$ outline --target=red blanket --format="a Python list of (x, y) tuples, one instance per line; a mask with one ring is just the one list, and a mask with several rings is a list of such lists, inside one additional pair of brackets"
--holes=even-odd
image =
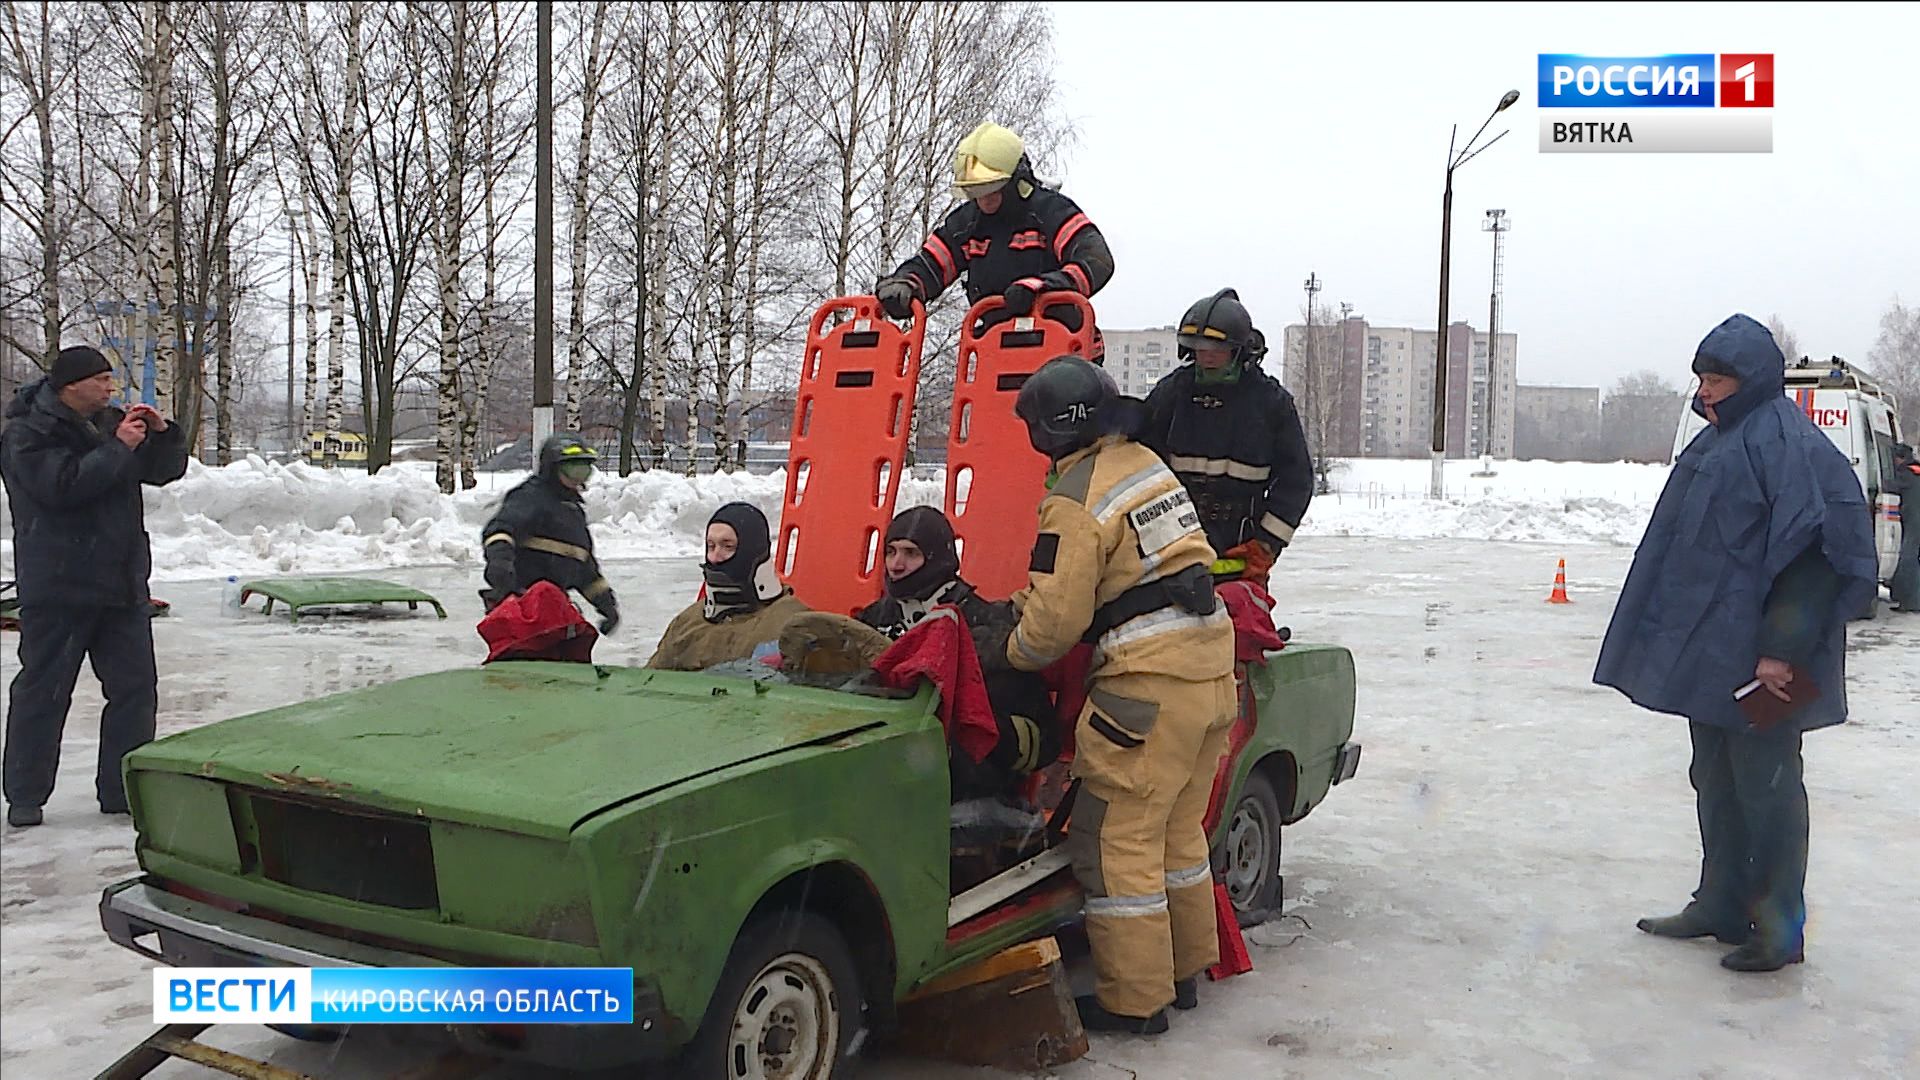
[(598, 632), (581, 614), (566, 594), (552, 583), (541, 581), (522, 594), (509, 597), (484, 616), (476, 629), (491, 648), (486, 662), (517, 659), (589, 662)]
[(1254, 581), (1234, 580), (1217, 586), (1217, 593), (1226, 605), (1234, 626), (1236, 659), (1240, 663), (1264, 663), (1267, 652), (1281, 650), (1285, 644), (1274, 625), (1272, 617), (1275, 602), (1266, 589)]
[(949, 741), (976, 763), (982, 762), (998, 741), (999, 733), (971, 635), (957, 607), (941, 604), (877, 658), (872, 665), (887, 686), (904, 689), (912, 687), (919, 678), (928, 678), (939, 690), (941, 719)]

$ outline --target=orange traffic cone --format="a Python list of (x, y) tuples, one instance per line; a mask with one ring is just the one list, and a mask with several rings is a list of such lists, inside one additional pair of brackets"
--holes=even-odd
[(1554, 604), (1571, 604), (1572, 602), (1567, 592), (1566, 583), (1566, 564), (1563, 557), (1559, 562), (1552, 593), (1547, 602)]

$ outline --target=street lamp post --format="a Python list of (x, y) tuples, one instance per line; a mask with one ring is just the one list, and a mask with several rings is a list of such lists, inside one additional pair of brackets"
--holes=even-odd
[[(1318, 400), (1321, 388), (1318, 369), (1315, 363), (1313, 336), (1313, 310), (1316, 296), (1323, 286), (1316, 273), (1311, 272), (1302, 285), (1307, 297), (1305, 364), (1298, 384), (1305, 397), (1310, 437), (1318, 441), (1325, 436), (1318, 421), (1323, 403)], [(1316, 461), (1324, 454), (1324, 447), (1315, 444), (1311, 449)]]
[(1455, 170), (1504, 136), (1504, 131), (1476, 150), (1475, 144), (1495, 115), (1511, 106), (1519, 99), (1519, 91), (1506, 92), (1466, 146), (1457, 148), (1457, 125), (1450, 140), (1443, 198), (1443, 213), (1440, 260), (1436, 354), (1432, 414), (1432, 473), (1430, 495), (1436, 499), (1444, 497), (1444, 477), (1447, 379), (1449, 354), (1448, 321), (1452, 179)]

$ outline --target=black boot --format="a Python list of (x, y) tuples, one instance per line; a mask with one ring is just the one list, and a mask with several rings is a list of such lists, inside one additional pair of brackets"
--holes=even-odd
[(1174, 984), (1175, 998), (1173, 1004), (1174, 1009), (1191, 1010), (1197, 1008), (1199, 1003), (1197, 988), (1198, 976), (1182, 980), (1177, 980)]
[(1636, 925), (1641, 931), (1658, 936), (1680, 939), (1689, 939), (1710, 936), (1724, 944), (1739, 946), (1746, 944), (1750, 936), (1750, 927), (1716, 922), (1699, 909), (1698, 905), (1691, 904), (1680, 913), (1670, 916), (1641, 918)]
[(1084, 1029), (1091, 1032), (1120, 1032), (1141, 1035), (1157, 1035), (1167, 1032), (1170, 1026), (1164, 1008), (1147, 1018), (1130, 1017), (1110, 1012), (1100, 1005), (1096, 997), (1092, 995), (1076, 997), (1076, 1007)]
[(1804, 962), (1804, 946), (1769, 942), (1756, 938), (1729, 953), (1721, 959), (1721, 965), (1730, 970), (1741, 972), (1770, 972), (1779, 970), (1785, 966)]
[(37, 826), (43, 824), (43, 812), (41, 807), (12, 805), (7, 810), (7, 822), (9, 826), (16, 828), (23, 828)]

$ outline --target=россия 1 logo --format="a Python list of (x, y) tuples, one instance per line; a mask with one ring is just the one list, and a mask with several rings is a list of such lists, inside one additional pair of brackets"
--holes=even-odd
[(1540, 113), (1540, 150), (1548, 153), (1771, 153), (1774, 101), (1774, 54), (1742, 53), (1738, 54), (1673, 54), (1625, 57), (1575, 54), (1538, 54), (1538, 98)]

